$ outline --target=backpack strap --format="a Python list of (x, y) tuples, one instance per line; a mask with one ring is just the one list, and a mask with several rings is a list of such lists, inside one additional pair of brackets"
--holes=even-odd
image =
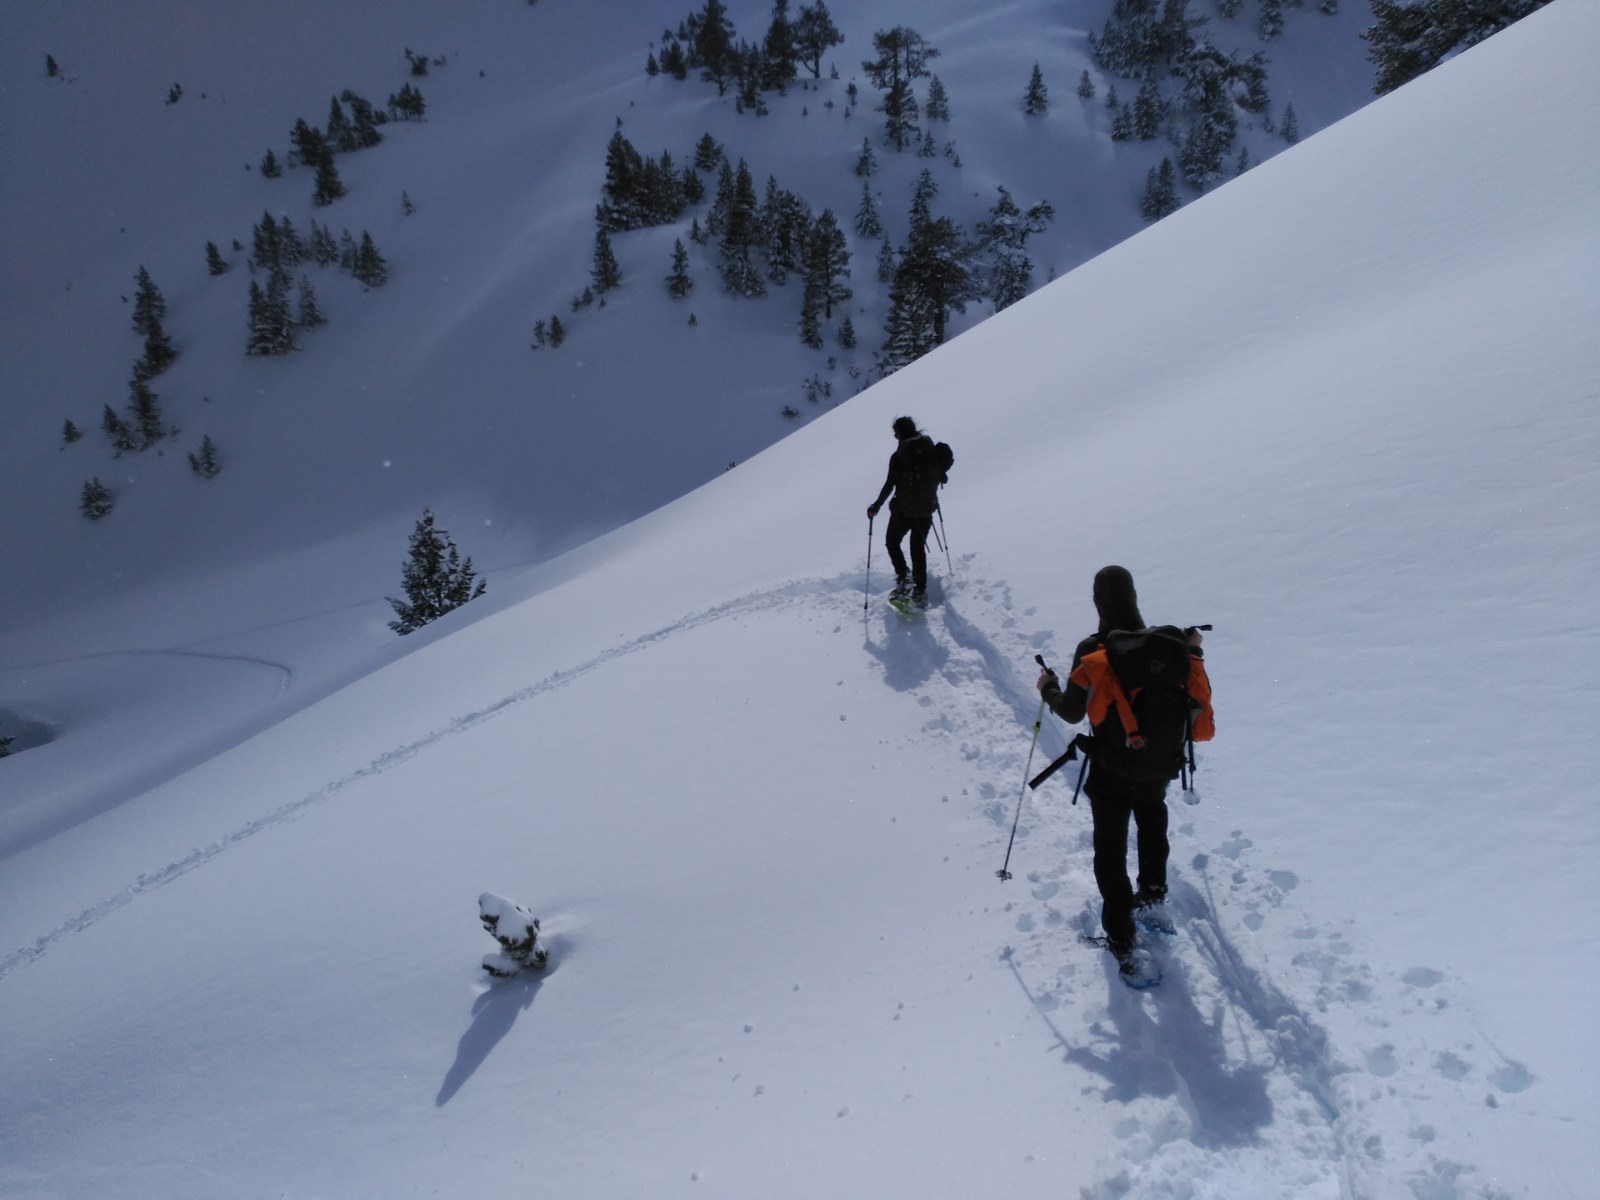
[(1102, 724), (1113, 707), (1117, 712), (1130, 747), (1142, 750), (1145, 741), (1139, 731), (1130, 701), (1111, 668), (1103, 646), (1083, 657), (1069, 676), (1069, 681), (1082, 687), (1089, 693), (1086, 713), (1093, 727)]

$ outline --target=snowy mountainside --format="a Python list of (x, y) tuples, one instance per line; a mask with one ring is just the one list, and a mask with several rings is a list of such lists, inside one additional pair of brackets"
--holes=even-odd
[[(1585, 599), (1595, 593), (1596, 296), (1590, 282), (1600, 164), (1582, 133), (1600, 117), (1594, 8), (1560, 2), (1097, 259), (683, 499), (510, 580), (478, 619), (431, 626), (404, 657), (129, 802), (6, 859), (0, 882), (0, 1068), (0, 1191), (23, 1196), (446, 1193), (542, 1185), (554, 1194), (1446, 1197), (1585, 1195), (1594, 1179), (1594, 1046), (1582, 1038), (1597, 964), (1578, 935), (1599, 917), (1586, 881), (1600, 839), (1584, 787), (1596, 769)], [(1203, 752), (1200, 806), (1174, 806), (1171, 870), (1177, 924), (1160, 989), (1135, 995), (1077, 937), (1094, 909), (1087, 815), (1059, 780), (1024, 802), (1010, 884), (996, 880), (1027, 759), (1035, 653), (1059, 663), (1092, 621), (1088, 580), (1108, 560), (1132, 568), (1149, 618), (1207, 622), (1220, 734)], [(864, 577), (863, 519), (902, 411), (957, 447), (932, 610), (920, 625), (883, 611), (883, 576)], [(549, 973), (488, 988), (475, 978), (487, 942), (473, 904), (486, 889), (531, 907), (554, 958)], [(1121, 288), (1167, 336), (1153, 346), (1103, 298)], [(1216, 280), (1203, 310), (1181, 296), (1193, 279)], [(1056, 755), (1069, 731), (1051, 722), (1038, 751)], [(1521, 86), (1536, 63), (1549, 92)]]
[[(769, 176), (850, 224), (862, 183), (851, 171), (863, 137), (882, 142), (874, 92), (860, 70), (876, 29), (910, 19), (936, 47), (953, 114), (939, 129), (963, 162), (884, 151), (874, 181), (892, 237), (902, 237), (914, 179), (927, 166), (942, 188), (935, 207), (972, 226), (1006, 185), (1024, 205), (1049, 198), (1058, 219), (1030, 243), (1038, 286), (1142, 228), (1138, 193), (1167, 143), (1111, 143), (1103, 78), (1087, 48), (1112, 6), (1025, 3), (982, 18), (947, 0), (906, 12), (879, 1), (836, 14), (847, 40), (827, 57), (840, 74), (768, 99), (769, 115), (742, 114), (709, 83), (646, 77), (644, 60), (689, 4), (480, 4), (448, 11), (408, 0), (400, 4), (164, 5), (162, 22), (117, 4), (6, 10), (5, 148), (31, 168), (0, 195), (8, 222), (33, 233), (10, 257), (14, 285), (0, 301), (0, 382), (15, 420), (0, 472), (0, 504), (16, 515), (7, 548), (32, 566), (0, 581), (0, 720), (34, 759), (17, 789), (51, 810), (47, 820), (11, 813), (3, 845), (31, 839), (129, 796), (410, 648), (386, 629), (407, 530), (428, 505), (499, 591), (520, 569), (651, 510), (747, 458), (801, 424), (844, 403), (869, 377), (886, 309), (871, 240), (851, 236), (857, 351), (800, 345), (796, 283), (751, 302), (722, 295), (707, 251), (694, 255), (695, 293), (675, 302), (662, 287), (672, 248), (706, 204), (674, 224), (614, 236), (624, 282), (602, 308), (569, 311), (587, 281), (607, 140), (619, 127), (644, 155), (669, 151), (681, 165), (708, 131), (763, 184)], [(372, 235), (391, 265), (389, 283), (367, 292), (334, 267), (309, 270), (329, 322), (281, 359), (244, 355), (251, 230), (265, 213)], [(1296, 12), (1271, 48), (1274, 115), (1292, 98), (1307, 136), (1369, 98), (1356, 6), (1334, 17)], [(331, 98), (348, 87), (378, 103), (412, 82), (427, 96), (426, 122), (387, 124), (382, 145), (338, 158), (348, 196), (317, 208), (307, 167), (264, 179), (259, 164), (269, 147), (285, 162), (294, 120), (324, 121)], [(139, 345), (125, 300), (142, 265), (162, 290), (179, 359), (152, 382), (176, 436), (148, 451), (115, 456), (98, 427), (103, 407), (122, 408)], [(1212, 20), (1206, 31), (1229, 49), (1257, 46), (1248, 6), (1236, 21)], [(1049, 114), (1024, 118), (1020, 94), (1036, 58), (1051, 89)], [(94, 478), (114, 493), (113, 514), (90, 524), (77, 511), (80, 488)], [(531, 349), (533, 323), (560, 313), (569, 333), (562, 348)], [(222, 473), (202, 482), (186, 466), (204, 436), (219, 448)], [(1240, 140), (1259, 162), (1284, 145), (1279, 135), (1246, 126)], [(758, 37), (768, 9), (755, 4), (730, 10), (741, 34)], [(168, 715), (211, 688), (216, 701), (180, 730)], [(1072, 91), (1084, 68), (1100, 81), (1096, 100), (1081, 102)], [(990, 309), (982, 302), (953, 317), (952, 332), (975, 325)], [(201, 251), (211, 240), (231, 269), (210, 277)], [(86, 760), (124, 763), (126, 775), (72, 770)], [(814, 405), (802, 397), (812, 377), (833, 389)], [(428, 57), (428, 75), (412, 76), (405, 52)], [(852, 80), (863, 101), (844, 117)], [(67, 419), (86, 435), (62, 444)]]

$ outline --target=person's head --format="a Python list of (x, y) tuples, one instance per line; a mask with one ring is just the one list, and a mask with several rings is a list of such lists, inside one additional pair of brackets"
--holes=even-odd
[(900, 416), (893, 423), (892, 429), (897, 440), (903, 441), (916, 436), (919, 431), (913, 419), (908, 416)]
[(1118, 565), (1108, 565), (1096, 573), (1093, 586), (1093, 598), (1100, 620), (1099, 633), (1104, 634), (1114, 630), (1136, 630), (1144, 627), (1144, 622), (1138, 608), (1136, 590), (1131, 574), (1126, 568)]

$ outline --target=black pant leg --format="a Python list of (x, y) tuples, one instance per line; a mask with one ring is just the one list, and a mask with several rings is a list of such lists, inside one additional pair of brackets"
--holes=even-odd
[(1167, 865), (1170, 847), (1168, 837), (1169, 815), (1165, 800), (1166, 783), (1139, 785), (1132, 807), (1133, 818), (1137, 829), (1138, 884), (1140, 888), (1165, 889), (1167, 881)]
[(1127, 874), (1127, 845), (1131, 800), (1125, 787), (1103, 777), (1097, 782), (1091, 765), (1090, 778), (1085, 790), (1089, 798), (1093, 822), (1094, 873), (1102, 901), (1102, 926), (1108, 939), (1115, 944), (1131, 945), (1134, 937), (1133, 906), (1133, 890)]
[[(904, 578), (908, 572), (907, 562), (900, 544), (911, 531), (913, 525), (892, 508), (885, 532), (885, 543), (888, 555), (897, 578)], [(913, 539), (913, 556), (917, 553), (915, 541)]]
[(910, 527), (911, 539), (910, 550), (913, 587), (919, 591), (925, 591), (927, 584), (927, 560), (926, 545), (932, 524), (931, 517), (916, 520)]

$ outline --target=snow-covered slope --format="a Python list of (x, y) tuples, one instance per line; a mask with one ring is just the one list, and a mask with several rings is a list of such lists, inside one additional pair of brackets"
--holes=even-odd
[[(351, 0), (335, 5), (248, 2), (6, 7), (1, 13), (0, 149), (26, 167), (0, 188), (0, 215), (15, 230), (0, 307), (0, 384), (9, 432), (0, 456), (6, 558), (28, 566), (0, 577), (0, 730), (35, 748), (16, 792), (49, 810), (21, 812), (0, 800), (0, 848), (25, 844), (145, 789), (410, 648), (386, 629), (408, 531), (427, 505), (490, 579), (490, 603), (515, 571), (643, 514), (740, 462), (802, 423), (847, 400), (870, 373), (885, 311), (872, 240), (851, 237), (858, 351), (806, 349), (797, 339), (798, 284), (752, 303), (720, 294), (709, 251), (695, 250), (693, 296), (674, 302), (663, 288), (672, 248), (706, 204), (676, 225), (615, 236), (625, 282), (604, 307), (572, 313), (568, 302), (586, 286), (607, 141), (618, 126), (641, 152), (685, 162), (708, 131), (738, 160), (852, 224), (862, 182), (852, 172), (863, 138), (882, 134), (861, 66), (875, 29), (910, 21), (936, 46), (953, 113), (938, 129), (962, 160), (883, 152), (875, 187), (893, 238), (902, 239), (913, 179), (927, 166), (942, 188), (935, 209), (972, 226), (1006, 185), (1025, 206), (1048, 197), (1059, 217), (1029, 245), (1041, 284), (1142, 228), (1138, 205), (1147, 169), (1172, 148), (1164, 142), (1112, 144), (1103, 99), (1113, 81), (1093, 67), (1085, 36), (1103, 25), (1110, 0), (1070, 7), (1038, 0), (975, 16), (969, 4), (861, 2), (835, 14), (846, 35), (816, 87), (769, 98), (770, 115), (741, 114), (708, 83), (645, 76), (649, 48), (695, 6), (686, 1), (441, 5), (414, 0)], [(392, 267), (388, 285), (367, 294), (335, 268), (308, 269), (330, 322), (281, 360), (245, 356), (246, 253), (262, 214), (372, 234)], [(1271, 50), (1274, 118), (1292, 99), (1308, 134), (1370, 97), (1357, 5), (1342, 15), (1296, 12)], [(388, 125), (383, 145), (339, 159), (348, 197), (318, 209), (306, 168), (265, 180), (257, 168), (268, 147), (286, 161), (295, 118), (322, 125), (332, 97), (348, 87), (378, 103), (409, 82), (427, 97), (426, 123)], [(125, 301), (142, 264), (163, 292), (179, 360), (153, 383), (177, 439), (144, 453), (114, 457), (98, 426), (103, 406), (122, 409), (139, 343)], [(94, 477), (116, 494), (112, 516), (91, 525), (76, 510), (81, 487)], [(1049, 114), (1024, 118), (1021, 92), (1036, 59), (1052, 91)], [(1206, 31), (1227, 46), (1257, 47), (1250, 9)], [(530, 349), (533, 322), (560, 313), (570, 335), (559, 351)], [(211, 436), (224, 468), (210, 483), (192, 477), (185, 459)], [(1285, 144), (1264, 128), (1243, 128), (1240, 142), (1259, 163)], [(759, 37), (771, 5), (732, 6), (739, 33)], [(211, 278), (201, 251), (218, 243), (233, 269)], [(807, 404), (801, 384), (813, 376), (833, 387), (831, 400)], [(1072, 93), (1086, 67), (1100, 90), (1089, 104)], [(404, 50), (430, 57), (428, 75), (413, 77)], [(957, 331), (989, 314), (985, 303), (954, 319)], [(66, 419), (87, 435), (63, 446)], [(863, 102), (845, 117), (852, 81)]]
[[(498, 584), (482, 620), (440, 622), (406, 656), (155, 789), (4, 860), (0, 874), (0, 1119), (0, 1191), (21, 1196), (455, 1195), (530, 1188), (555, 1195), (1476, 1197), (1587, 1195), (1594, 1187), (1593, 924), (1595, 666), (1597, 297), (1596, 10), (1564, 0), (1134, 238), (697, 491), (589, 545)], [(1220, 732), (1201, 762), (1202, 805), (1175, 808), (1172, 878), (1178, 922), (1160, 989), (1130, 993), (1076, 934), (1093, 912), (1087, 815), (1059, 779), (1026, 800), (1008, 885), (995, 880), (1025, 773), (1035, 653), (1059, 663), (1092, 621), (1088, 580), (1108, 560), (1133, 569), (1150, 619), (1207, 622)], [(864, 579), (864, 521), (902, 411), (956, 446), (934, 610), (910, 626), (882, 608), (881, 551)], [(554, 966), (541, 978), (484, 988), (475, 899), (491, 889), (543, 916)], [(1066, 739), (1049, 724), (1034, 763)]]

